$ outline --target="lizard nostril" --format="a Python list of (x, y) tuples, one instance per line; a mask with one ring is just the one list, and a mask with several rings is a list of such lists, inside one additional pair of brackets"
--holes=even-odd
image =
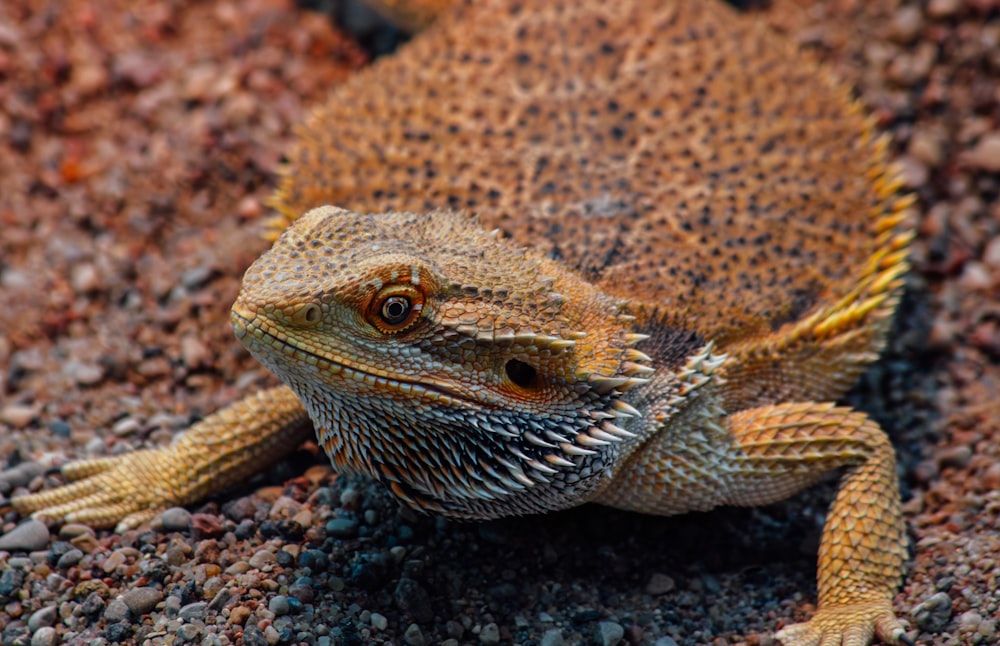
[(308, 303), (299, 308), (293, 315), (292, 318), (295, 322), (301, 325), (314, 325), (320, 322), (322, 318), (322, 310), (320, 306), (314, 303)]
[(537, 370), (532, 366), (524, 362), (514, 359), (510, 359), (505, 365), (505, 370), (508, 378), (516, 385), (523, 388), (529, 388), (534, 386), (537, 381)]

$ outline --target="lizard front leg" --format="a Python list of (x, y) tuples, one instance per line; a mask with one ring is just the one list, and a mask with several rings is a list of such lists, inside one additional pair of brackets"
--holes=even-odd
[(787, 646), (867, 646), (875, 635), (887, 643), (905, 642), (904, 629), (895, 616), (890, 602), (902, 578), (906, 551), (893, 449), (885, 433), (863, 413), (831, 404), (810, 402), (765, 406), (734, 413), (720, 419), (700, 408), (680, 419), (668, 421), (668, 427), (635, 452), (596, 501), (648, 513), (675, 513), (724, 505), (763, 505), (781, 500), (815, 483), (832, 470), (846, 468), (842, 483), (826, 520), (818, 560), (819, 609), (809, 622), (788, 626), (776, 635)]
[(66, 465), (62, 471), (73, 483), (56, 489), (14, 498), (11, 503), (20, 512), (44, 519), (79, 522), (100, 528), (116, 525), (116, 531), (123, 531), (142, 524), (171, 506), (189, 504), (243, 480), (293, 452), (313, 432), (304, 408), (291, 390), (282, 386), (248, 396), (195, 424), (167, 447), (134, 452), (114, 457), (79, 461)]
[(868, 645), (876, 634), (887, 643), (905, 642), (904, 629), (893, 613), (891, 601), (902, 579), (906, 552), (905, 529), (901, 513), (894, 452), (886, 434), (863, 413), (829, 404), (804, 403), (762, 407), (730, 415), (728, 429), (739, 445), (728, 503), (742, 505), (757, 505), (773, 502), (812, 482), (816, 474), (840, 467), (847, 468), (823, 530), (818, 560), (819, 609), (811, 621), (786, 627), (776, 635), (787, 646)]

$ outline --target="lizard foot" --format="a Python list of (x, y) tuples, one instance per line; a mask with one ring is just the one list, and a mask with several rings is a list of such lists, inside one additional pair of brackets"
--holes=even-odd
[(63, 475), (74, 482), (59, 488), (14, 498), (10, 503), (22, 514), (29, 514), (40, 520), (52, 522), (78, 522), (97, 528), (116, 526), (117, 532), (136, 527), (177, 503), (177, 495), (165, 485), (171, 471), (169, 461), (164, 451), (146, 450), (115, 457), (84, 460), (68, 464), (62, 468)]
[(834, 605), (821, 608), (810, 621), (791, 625), (777, 632), (775, 636), (784, 646), (868, 646), (876, 635), (885, 643), (894, 645), (905, 644), (913, 645), (906, 636), (904, 628), (896, 617), (888, 600), (860, 601), (849, 605)]

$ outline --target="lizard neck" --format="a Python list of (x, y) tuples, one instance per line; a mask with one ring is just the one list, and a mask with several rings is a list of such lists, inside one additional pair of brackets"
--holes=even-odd
[(234, 329), (249, 350), (299, 395), (314, 422), (322, 445), (340, 469), (364, 473), (385, 482), (396, 495), (414, 507), (457, 517), (484, 518), (543, 511), (580, 503), (609, 478), (610, 468), (646, 428), (641, 411), (625, 398), (647, 384), (654, 371), (650, 357), (634, 346), (648, 337), (633, 330), (634, 321), (621, 301), (610, 297), (564, 266), (481, 230), (473, 218), (452, 212), (361, 214), (325, 207), (304, 215), (248, 271), (233, 314)]

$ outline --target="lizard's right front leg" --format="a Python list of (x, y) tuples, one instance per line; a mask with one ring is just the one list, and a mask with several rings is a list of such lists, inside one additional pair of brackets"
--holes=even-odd
[(845, 468), (845, 474), (824, 526), (818, 561), (819, 609), (811, 621), (786, 627), (776, 635), (785, 646), (867, 646), (875, 636), (892, 645), (906, 641), (903, 627), (894, 615), (891, 601), (902, 578), (906, 552), (905, 528), (901, 513), (893, 448), (884, 432), (863, 413), (825, 403), (804, 402), (758, 407), (721, 417), (690, 415), (685, 424), (671, 426), (638, 450), (596, 501), (618, 507), (653, 513), (674, 513), (723, 505), (763, 505), (782, 500), (818, 481), (833, 469)]
[(116, 526), (116, 532), (134, 528), (172, 506), (189, 504), (243, 480), (290, 454), (312, 435), (312, 427), (303, 406), (291, 390), (281, 385), (244, 398), (195, 424), (167, 447), (134, 452), (114, 457), (78, 461), (62, 467), (63, 474), (74, 483), (56, 489), (14, 498), (11, 503), (19, 512), (43, 519), (83, 523), (98, 528)]

